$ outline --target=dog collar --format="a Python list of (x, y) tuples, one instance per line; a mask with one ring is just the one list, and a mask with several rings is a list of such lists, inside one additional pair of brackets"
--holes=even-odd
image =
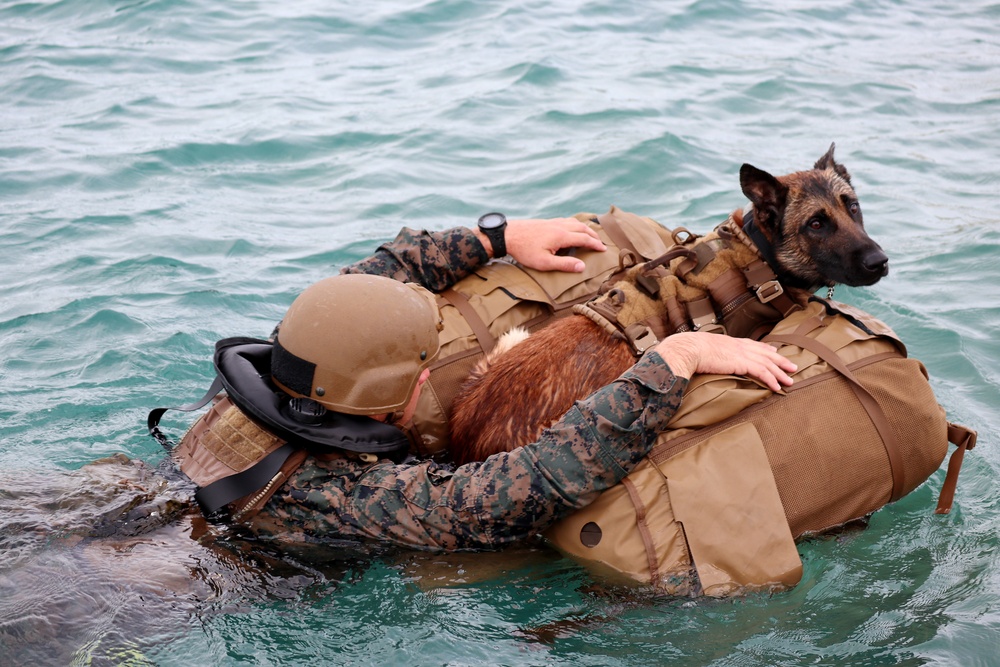
[(756, 225), (753, 208), (744, 212), (742, 229), (753, 242), (767, 264), (773, 268), (777, 266), (776, 257), (772, 244), (770, 242)]
[[(776, 275), (780, 273), (780, 265), (777, 260), (773, 245), (758, 227), (755, 220), (754, 209), (744, 210), (742, 230), (753, 243), (764, 260)], [(814, 291), (819, 286), (810, 284), (782, 272), (778, 279), (787, 286)]]

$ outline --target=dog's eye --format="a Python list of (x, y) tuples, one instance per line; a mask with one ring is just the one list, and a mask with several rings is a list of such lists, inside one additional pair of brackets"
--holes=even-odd
[(814, 230), (818, 230), (822, 229), (824, 225), (822, 220), (818, 218), (813, 218), (808, 221), (807, 225), (810, 229)]

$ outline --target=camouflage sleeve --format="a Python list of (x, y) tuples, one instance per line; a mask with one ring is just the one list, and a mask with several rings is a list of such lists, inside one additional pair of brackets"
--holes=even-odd
[(495, 548), (530, 536), (577, 509), (594, 501), (600, 493), (618, 483), (644, 458), (679, 406), (688, 380), (674, 376), (659, 355), (652, 351), (613, 383), (580, 402), (535, 443), (508, 453), (498, 454), (481, 463), (470, 463), (453, 470), (430, 461), (408, 466), (382, 461), (367, 467), (342, 457), (331, 461), (309, 461), (269, 502), (257, 519), (259, 530), (288, 537), (303, 531), (317, 537), (353, 537), (372, 538), (410, 547), (438, 550)]
[(379, 247), (372, 256), (343, 268), (341, 273), (361, 273), (387, 276), (403, 282), (415, 282), (435, 292), (446, 289), (468, 275), (476, 268), (490, 260), (486, 250), (470, 229), (457, 227), (441, 232), (419, 231), (408, 228), (402, 229), (394, 240)]

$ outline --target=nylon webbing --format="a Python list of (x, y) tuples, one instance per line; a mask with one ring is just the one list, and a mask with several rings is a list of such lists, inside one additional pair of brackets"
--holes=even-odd
[(960, 425), (948, 422), (948, 441), (957, 445), (957, 450), (950, 456), (946, 477), (941, 489), (935, 514), (948, 514), (951, 509), (957, 485), (958, 478), (965, 452), (975, 447), (977, 436), (977, 432)]
[(890, 503), (897, 500), (903, 495), (904, 479), (903, 459), (894, 433), (890, 424), (877, 400), (861, 383), (836, 352), (816, 339), (794, 334), (766, 336), (762, 342), (778, 342), (791, 344), (814, 353), (847, 379), (852, 389), (864, 408), (880, 436), (888, 457), (892, 476), (892, 489)]
[(638, 251), (622, 228), (619, 222), (612, 215), (606, 214), (597, 217), (598, 222), (606, 232), (613, 243), (621, 250), (625, 249), (632, 250), (638, 258), (643, 255)]
[(224, 477), (201, 488), (195, 494), (195, 498), (205, 513), (209, 515), (233, 501), (261, 488), (268, 484), (280, 469), (286, 460), (296, 449), (287, 443), (269, 454), (250, 468), (240, 473)]
[(181, 406), (160, 408), (153, 409), (148, 415), (147, 420), (147, 425), (149, 432), (168, 452), (172, 452), (173, 447), (168, 438), (159, 430), (158, 425), (164, 413), (169, 410), (174, 410), (184, 412), (189, 412), (197, 410), (205, 406), (217, 395), (223, 390), (222, 378), (217, 374), (211, 386), (203, 397), (195, 402)]
[(449, 287), (438, 294), (456, 308), (469, 325), (484, 353), (488, 353), (496, 345), (496, 339), (478, 313), (472, 306), (464, 295)]
[(792, 312), (799, 309), (798, 305), (789, 295), (778, 279), (771, 266), (766, 261), (758, 261), (745, 268), (744, 272), (749, 289), (754, 292), (759, 300), (763, 303), (770, 303), (786, 317)]
[(658, 563), (652, 537), (646, 519), (646, 508), (634, 484), (629, 478), (622, 478), (622, 483), (628, 493), (636, 512), (637, 526), (644, 544), (651, 576), (651, 584), (656, 587), (659, 578)]

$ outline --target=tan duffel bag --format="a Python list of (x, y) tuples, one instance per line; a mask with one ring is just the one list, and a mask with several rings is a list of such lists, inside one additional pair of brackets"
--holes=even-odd
[(619, 574), (675, 594), (724, 596), (751, 590), (791, 587), (800, 580), (802, 568), (795, 544), (797, 537), (827, 530), (864, 517), (915, 489), (940, 467), (950, 440), (960, 445), (952, 459), (938, 512), (949, 510), (962, 454), (975, 445), (975, 433), (948, 423), (928, 384), (926, 370), (919, 361), (907, 358), (903, 344), (888, 327), (871, 316), (842, 304), (817, 300), (780, 322), (765, 340), (779, 344), (783, 353), (798, 365), (794, 386), (779, 395), (746, 378), (712, 375), (696, 376), (688, 387), (683, 404), (645, 461), (622, 482), (590, 505), (547, 530), (546, 537), (560, 550), (598, 569)]

